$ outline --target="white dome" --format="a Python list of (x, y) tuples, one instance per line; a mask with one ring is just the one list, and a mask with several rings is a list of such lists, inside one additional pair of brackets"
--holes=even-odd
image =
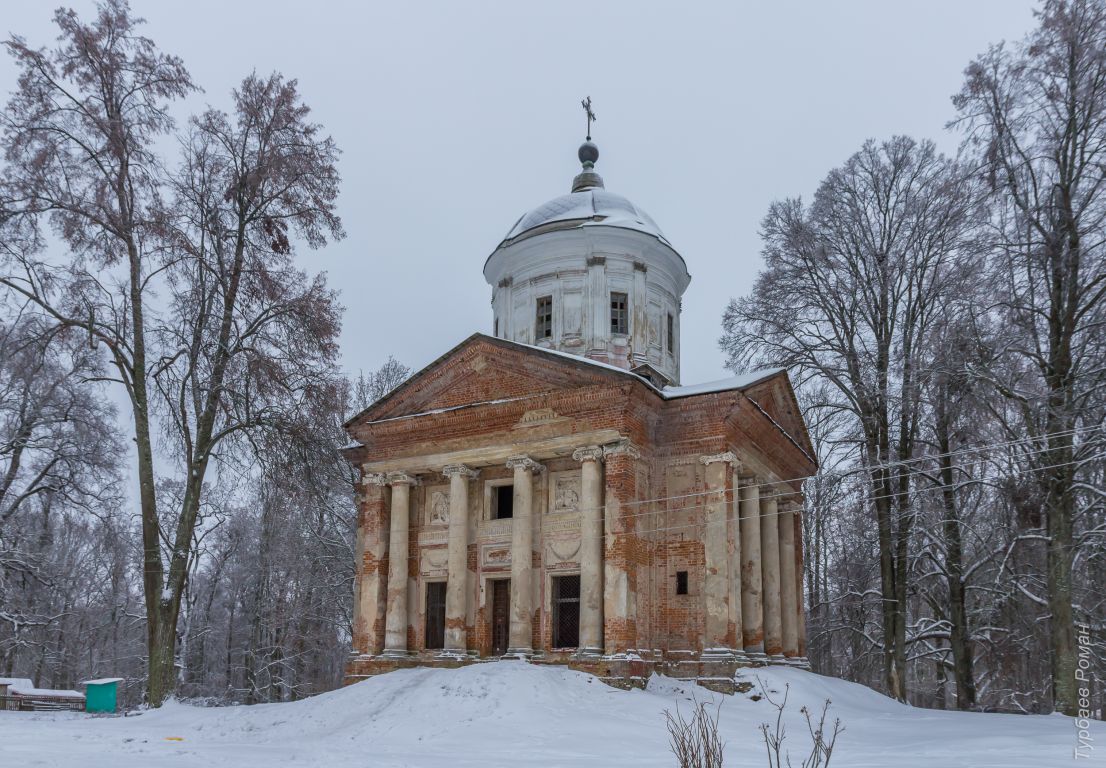
[(557, 197), (522, 215), (503, 240), (511, 240), (546, 224), (563, 223), (578, 226), (600, 225), (635, 230), (651, 235), (667, 243), (662, 231), (647, 213), (623, 196), (598, 188), (590, 188)]
[(483, 273), (492, 290), (493, 336), (588, 358), (628, 370), (649, 371), (648, 375), (676, 385), (679, 381), (680, 322), (681, 298), (690, 280), (685, 262), (649, 215), (621, 195), (606, 191), (602, 178), (593, 169), (599, 150), (589, 140), (579, 149), (582, 171), (573, 179), (572, 192), (554, 198), (521, 216), (485, 262)]

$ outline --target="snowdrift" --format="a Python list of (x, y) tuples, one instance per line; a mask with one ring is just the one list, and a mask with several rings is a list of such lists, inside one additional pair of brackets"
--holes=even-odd
[[(618, 691), (583, 673), (505, 660), (452, 670), (404, 669), (300, 702), (223, 708), (202, 708), (176, 703), (132, 717), (95, 717), (65, 713), (0, 713), (0, 764), (31, 766), (110, 766), (118, 768), (205, 766), (209, 768), (297, 767), (360, 768), (475, 766), (603, 766), (672, 766), (662, 712), (691, 699), (722, 700), (721, 719), (727, 766), (766, 766), (759, 725), (776, 714), (764, 700), (754, 700), (757, 689), (727, 698), (671, 679), (654, 677), (647, 691)], [(798, 708), (819, 709), (826, 698), (832, 699), (831, 716), (840, 717), (845, 727), (831, 765), (841, 768), (929, 768), (951, 766), (978, 768), (1046, 768), (1070, 765), (1077, 737), (1072, 719), (1061, 716), (1028, 716), (943, 712), (911, 708), (857, 685), (796, 670), (771, 668), (743, 672), (741, 678), (780, 693), (790, 683), (787, 731), (795, 765), (805, 756), (809, 738)], [(1097, 748), (1091, 762), (1106, 758), (1106, 723), (1091, 724)]]

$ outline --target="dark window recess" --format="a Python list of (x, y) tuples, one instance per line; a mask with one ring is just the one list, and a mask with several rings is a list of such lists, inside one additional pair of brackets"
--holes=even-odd
[(688, 595), (688, 571), (676, 571), (676, 595)]
[(502, 485), (494, 488), (492, 519), (505, 519), (513, 517), (513, 485)]
[(568, 648), (579, 647), (580, 593), (580, 575), (575, 575), (552, 577), (552, 643), (554, 648)]
[(539, 297), (536, 301), (536, 339), (551, 338), (553, 334), (553, 301), (551, 296)]
[(675, 348), (674, 319), (673, 314), (669, 313), (667, 316), (667, 349), (670, 354), (674, 354)]
[(498, 330), (499, 328), (498, 319), (494, 319), (493, 332), (493, 336), (498, 337)]
[(444, 647), (445, 612), (446, 596), (446, 582), (432, 582), (426, 584), (425, 635), (425, 649), (440, 649)]
[(509, 622), (508, 617), (510, 596), (510, 580), (503, 579), (490, 582), (492, 594), (491, 630), (492, 640), (492, 652), (498, 656), (507, 652), (509, 640)]
[(628, 334), (628, 298), (626, 293), (616, 293), (612, 292), (610, 304), (611, 306), (611, 332), (614, 334), (620, 334), (624, 335)]

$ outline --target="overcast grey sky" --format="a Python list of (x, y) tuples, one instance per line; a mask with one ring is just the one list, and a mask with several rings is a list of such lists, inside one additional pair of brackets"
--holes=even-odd
[[(205, 92), (195, 104), (227, 105), (229, 90), (253, 69), (298, 78), (306, 101), (343, 150), (341, 211), (349, 238), (304, 258), (309, 269), (324, 269), (346, 305), (343, 344), (345, 370), (373, 369), (391, 354), (417, 370), (475, 331), (491, 332), (490, 289), (481, 276), (484, 261), (522, 212), (569, 190), (585, 126), (579, 100), (591, 94), (599, 119), (592, 133), (602, 153), (598, 166), (608, 189), (625, 195), (651, 214), (687, 263), (693, 279), (683, 301), (683, 384), (726, 376), (716, 342), (726, 300), (748, 292), (760, 264), (758, 225), (773, 198), (811, 194), (828, 170), (842, 162), (866, 140), (901, 133), (934, 139), (946, 151), (955, 151), (957, 138), (944, 130), (964, 66), (991, 42), (1020, 37), (1031, 28), (1033, 3), (1022, 0), (866, 0), (692, 3), (618, 2), (305, 2), (194, 0), (173, 3), (131, 0), (135, 10), (149, 21), (145, 32), (165, 50), (181, 56)], [(2, 31), (21, 34), (37, 46), (53, 42), (52, 1), (0, 0)], [(14, 88), (15, 71), (7, 58), (0, 62), (0, 91)], [(87, 18), (93, 2), (69, 2)]]

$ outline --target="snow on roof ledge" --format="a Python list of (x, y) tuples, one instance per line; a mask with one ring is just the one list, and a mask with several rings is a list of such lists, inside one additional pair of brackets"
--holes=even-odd
[(740, 375), (694, 385), (665, 387), (661, 392), (662, 397), (669, 399), (745, 388), (784, 371), (783, 367), (753, 371)]
[(108, 677), (106, 678), (102, 678), (83, 681), (79, 684), (84, 685), (96, 685), (123, 682), (125, 678), (117, 677)]
[(784, 371), (784, 367), (758, 370), (735, 376), (695, 385), (679, 386), (670, 386), (659, 389), (647, 379), (623, 368), (576, 354), (496, 337), (488, 337), (497, 341), (559, 357), (614, 371), (639, 380), (655, 391), (664, 399), (671, 399), (745, 388)]

